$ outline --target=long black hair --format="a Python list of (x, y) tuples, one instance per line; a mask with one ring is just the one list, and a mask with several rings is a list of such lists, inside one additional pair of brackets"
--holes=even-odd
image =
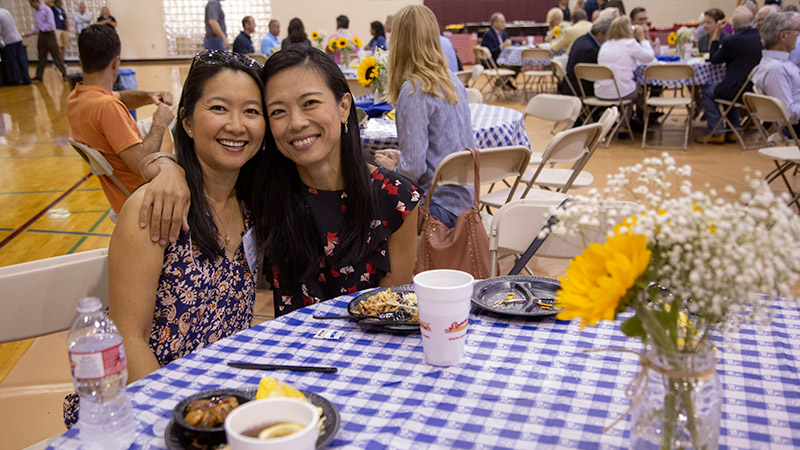
[[(217, 238), (217, 232), (204, 191), (204, 182), (202, 169), (195, 151), (194, 141), (186, 132), (182, 124), (184, 119), (191, 117), (208, 81), (224, 70), (238, 71), (244, 73), (254, 80), (261, 95), (262, 111), (265, 111), (263, 91), (263, 84), (259, 75), (260, 64), (243, 55), (222, 51), (206, 51), (197, 54), (194, 59), (183, 88), (179, 105), (178, 118), (174, 135), (174, 145), (178, 161), (184, 170), (191, 197), (191, 204), (188, 216), (188, 221), (193, 242), (206, 255), (213, 258), (224, 256), (224, 251)], [(266, 214), (262, 203), (253, 203), (253, 197), (256, 193), (266, 166), (266, 158), (262, 140), (259, 150), (240, 170), (235, 187), (239, 200), (243, 201), (254, 217)]]
[(374, 37), (376, 38), (380, 36), (384, 37), (385, 38), (386, 37), (384, 27), (382, 23), (378, 21), (373, 21), (370, 25), (371, 29), (375, 31), (375, 33)]
[[(267, 169), (263, 176), (264, 182), (264, 194), (253, 199), (256, 204), (269, 209), (269, 215), (254, 216), (258, 241), (265, 243), (268, 259), (272, 265), (277, 267), (286, 283), (298, 283), (318, 271), (323, 257), (323, 248), (315, 223), (304, 199), (303, 186), (295, 163), (278, 150), (267, 120), (267, 132), (265, 138), (267, 161)], [(361, 147), (355, 104), (351, 102), (347, 123), (348, 132), (341, 126), (340, 166), (347, 198), (347, 207), (343, 217), (338, 243), (332, 257), (336, 265), (363, 260), (369, 250), (374, 249), (374, 243), (368, 243), (371, 222), (375, 217), (375, 194), (370, 179), (370, 174)], [(329, 56), (309, 46), (292, 46), (278, 52), (269, 58), (262, 72), (262, 78), (266, 87), (271, 78), (282, 71), (296, 67), (303, 67), (317, 71), (340, 103), (345, 94), (351, 95), (347, 82), (339, 68)]]
[(290, 43), (301, 43), (307, 41), (308, 38), (305, 30), (303, 22), (298, 18), (294, 18), (289, 22), (288, 29), (288, 36), (287, 38)]

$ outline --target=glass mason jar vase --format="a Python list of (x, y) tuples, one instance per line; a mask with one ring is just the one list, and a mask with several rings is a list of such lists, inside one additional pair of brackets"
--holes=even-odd
[(650, 364), (646, 389), (632, 411), (632, 423), (630, 448), (641, 449), (717, 449), (719, 439), (722, 399), (721, 383), (715, 369), (715, 349), (709, 345), (697, 353), (679, 353), (673, 356), (668, 356), (656, 348), (651, 348), (647, 354)]

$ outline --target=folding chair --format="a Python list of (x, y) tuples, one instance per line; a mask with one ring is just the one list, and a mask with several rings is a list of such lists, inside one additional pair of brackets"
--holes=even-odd
[[(567, 196), (562, 194), (562, 196), (544, 200), (540, 199), (527, 199), (517, 200), (507, 203), (495, 213), (491, 222), (489, 236), (490, 242), (491, 272), (490, 276), (496, 276), (497, 261), (500, 255), (519, 255), (524, 253), (549, 220), (552, 212)], [(601, 207), (603, 211), (600, 218), (601, 226), (588, 230), (583, 234), (548, 235), (534, 255), (538, 257), (561, 259), (571, 259), (582, 252), (591, 242), (604, 242), (608, 230), (607, 219), (612, 216), (617, 223), (628, 217), (642, 212), (641, 206), (631, 202), (612, 201), (604, 203)]]
[(470, 70), (461, 70), (463, 71), (459, 71), (455, 72), (455, 74), (459, 79), (465, 87), (469, 87), (469, 81), (471, 80), (472, 76), (472, 71)]
[[(520, 178), (528, 166), (530, 153), (526, 147), (520, 146), (503, 147), (479, 149), (480, 157), (480, 169), (479, 174), (481, 184), (487, 184), (491, 186), (510, 177), (516, 177), (507, 195), (510, 200), (518, 186)], [(474, 164), (472, 154), (465, 150), (453, 153), (444, 158), (435, 171), (430, 187), (426, 195), (434, 195), (436, 186), (451, 185), (474, 186)], [(484, 225), (488, 228), (489, 217), (484, 216)], [(423, 226), (420, 220), (419, 229)]]
[[(553, 127), (550, 134), (556, 134), (558, 128), (568, 129), (572, 127), (580, 115), (582, 108), (582, 103), (578, 97), (550, 94), (540, 94), (533, 97), (528, 103), (523, 118), (523, 120), (529, 116), (548, 121), (553, 122)], [(537, 164), (541, 163), (542, 157), (542, 153), (536, 152), (531, 152), (531, 164)]]
[(800, 195), (794, 192), (786, 175), (787, 171), (800, 167), (800, 140), (795, 132), (788, 115), (781, 101), (774, 97), (746, 92), (743, 96), (744, 104), (753, 120), (764, 138), (768, 138), (768, 133), (762, 122), (775, 123), (779, 129), (784, 129), (789, 133), (794, 144), (793, 146), (771, 147), (759, 149), (759, 153), (773, 160), (776, 168), (764, 178), (769, 184), (780, 176), (782, 178), (792, 199), (789, 204), (794, 203), (800, 211)]
[[(593, 181), (592, 175), (587, 173), (582, 180), (578, 178), (585, 164), (587, 156), (591, 154), (591, 149), (595, 148), (602, 134), (602, 126), (599, 122), (562, 131), (552, 138), (543, 155), (541, 163), (535, 168), (530, 168), (520, 177), (527, 186), (521, 194), (513, 188), (496, 191), (481, 196), (480, 201), (487, 209), (500, 207), (511, 200), (527, 198), (534, 185), (539, 185), (546, 189), (557, 189), (557, 193), (565, 193), (579, 180), (580, 184), (590, 185)], [(533, 195), (537, 198), (553, 198), (558, 196), (551, 195), (552, 191), (536, 189)], [(570, 162), (574, 163), (570, 169), (546, 168), (548, 164)]]
[(104, 305), (108, 305), (108, 249), (98, 249), (3, 267), (0, 267), (0, 289), (3, 293), (3, 304), (4, 312), (0, 316), (0, 343), (9, 342), (45, 335), (69, 329), (75, 314), (78, 301), (85, 297), (98, 297)]
[(575, 89), (568, 77), (566, 71), (564, 67), (560, 62), (555, 59), (551, 59), (551, 67), (556, 78), (560, 81), (565, 82), (572, 95), (579, 98), (582, 96), (578, 93)]
[[(535, 86), (538, 86), (538, 92), (544, 92), (543, 85), (546, 80), (554, 76), (553, 73), (548, 64), (543, 66), (541, 70), (528, 70), (523, 72), (523, 88), (527, 97), (528, 90), (533, 91)], [(521, 55), (522, 60), (551, 60), (552, 56), (551, 50), (535, 48), (522, 50)]]
[(487, 86), (491, 86), (491, 90), (488, 95), (494, 94), (500, 86), (512, 80), (516, 75), (514, 70), (499, 68), (493, 58), (488, 48), (481, 46), (477, 46), (472, 50), (477, 61), (484, 66), (483, 74), (487, 76), (486, 84), (480, 89), (483, 93)]
[[(613, 71), (606, 66), (595, 64), (578, 63), (574, 69), (584, 107), (584, 113), (586, 116), (583, 123), (585, 124), (590, 121), (594, 112), (599, 108), (607, 108), (613, 106), (617, 106), (620, 112), (619, 117), (609, 137), (606, 138), (606, 148), (608, 148), (613, 137), (617, 132), (624, 121), (632, 143), (636, 144), (628, 115), (628, 110), (632, 104), (632, 100), (620, 98), (619, 89)], [(605, 80), (609, 80), (613, 81), (618, 98), (617, 100), (602, 100), (594, 96), (587, 96), (583, 87), (583, 80), (594, 82)]]
[(261, 53), (252, 53), (245, 55), (247, 56), (263, 65), (265, 64), (269, 56)]
[(89, 164), (92, 174), (99, 176), (105, 176), (112, 180), (122, 191), (127, 196), (131, 196), (130, 191), (113, 175), (114, 169), (101, 152), (85, 144), (76, 141), (72, 138), (69, 138), (69, 142), (77, 153)]
[(485, 69), (481, 64), (475, 64), (472, 68), (471, 70), (472, 74), (471, 79), (472, 86), (470, 87), (475, 87), (477, 84), (481, 74), (482, 74)]
[(466, 88), (468, 102), (471, 103), (479, 104), (483, 103), (483, 96), (480, 90), (472, 88)]
[(751, 71), (744, 83), (736, 93), (732, 100), (728, 100), (715, 97), (714, 101), (721, 115), (721, 119), (710, 133), (712, 136), (722, 126), (722, 131), (727, 132), (733, 132), (736, 136), (743, 150), (758, 148), (760, 145), (750, 146), (746, 146), (743, 137), (740, 132), (730, 121), (727, 116), (735, 107), (741, 110), (746, 108), (742, 100), (743, 95), (748, 88), (752, 88), (752, 78), (759, 65), (756, 65)]
[[(686, 64), (651, 64), (644, 69), (644, 129), (642, 137), (642, 150), (647, 147), (646, 140), (650, 108), (669, 108), (662, 121), (663, 125), (675, 107), (685, 107), (687, 111), (683, 149), (687, 149), (694, 109), (695, 71), (693, 66)], [(677, 96), (677, 92), (674, 97), (657, 96), (653, 97), (650, 96), (651, 87), (649, 81), (679, 82), (690, 88), (688, 97)]]

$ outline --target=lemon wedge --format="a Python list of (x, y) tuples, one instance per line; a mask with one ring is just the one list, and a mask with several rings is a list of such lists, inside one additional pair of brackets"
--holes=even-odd
[(260, 380), (259, 387), (256, 394), (256, 399), (260, 399), (272, 397), (285, 397), (298, 399), (306, 401), (305, 397), (301, 392), (287, 384), (270, 377), (266, 377)]
[(269, 439), (287, 436), (303, 429), (305, 426), (299, 423), (291, 422), (286, 422), (273, 425), (261, 431), (258, 436), (259, 439)]

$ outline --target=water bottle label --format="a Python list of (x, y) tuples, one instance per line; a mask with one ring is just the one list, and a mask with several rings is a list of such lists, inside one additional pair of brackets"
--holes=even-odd
[(126, 368), (126, 360), (123, 345), (121, 343), (117, 345), (98, 352), (70, 352), (70, 358), (73, 377), (77, 379), (100, 379), (120, 372)]

